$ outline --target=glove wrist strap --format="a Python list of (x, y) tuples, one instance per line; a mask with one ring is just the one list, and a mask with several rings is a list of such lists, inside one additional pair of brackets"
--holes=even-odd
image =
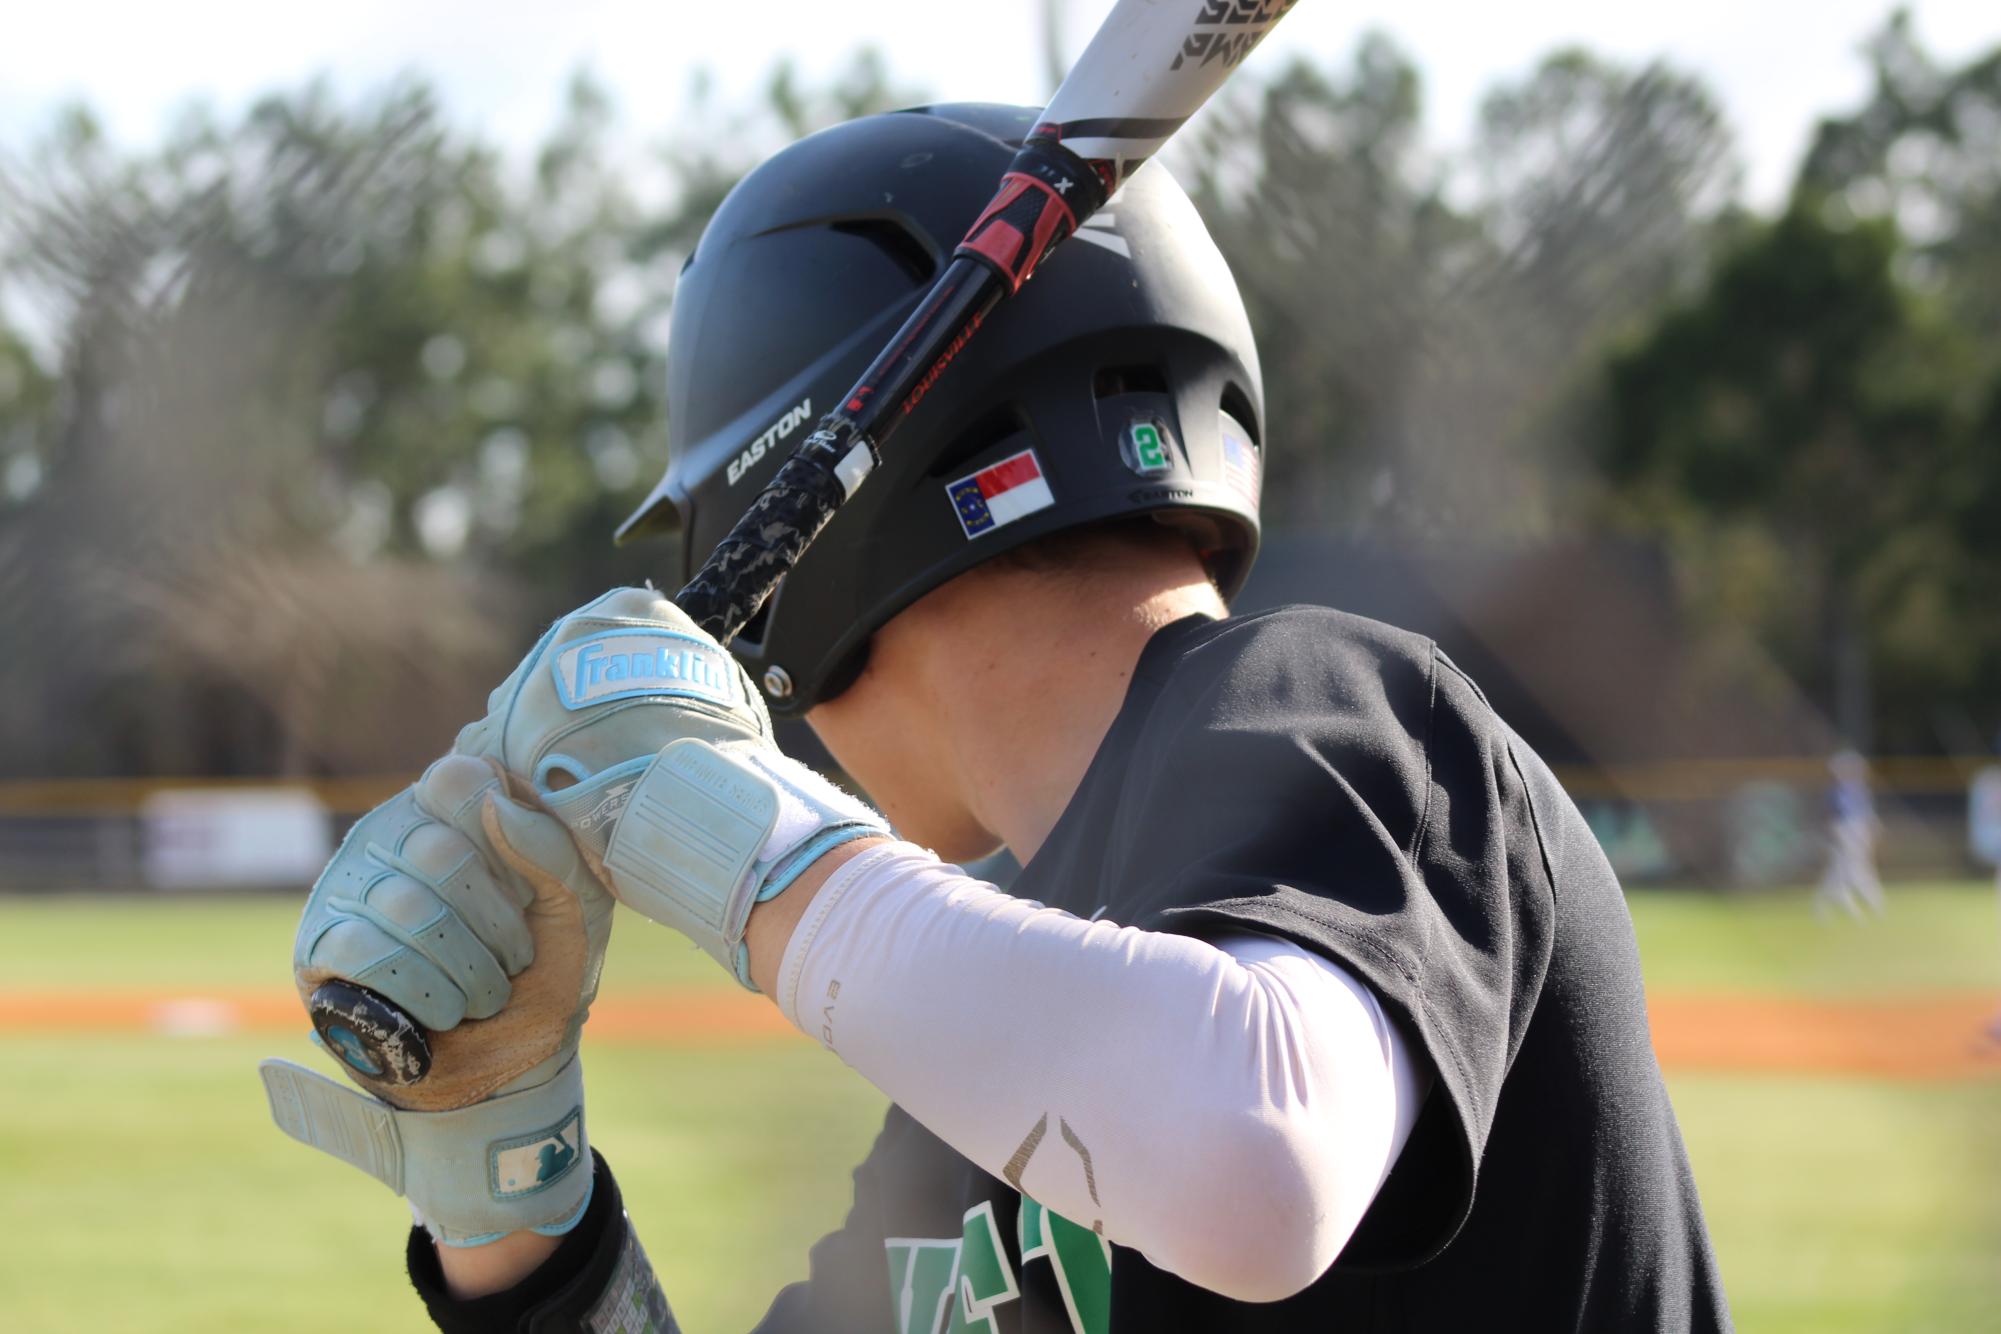
[(402, 1110), (292, 1062), (266, 1059), (259, 1067), (274, 1118), (287, 1135), (358, 1167), (410, 1201), (433, 1236), (447, 1245), (478, 1245), (519, 1229), (561, 1233), (576, 1224), (589, 1200), (592, 1172), (584, 1117), (581, 1066), (574, 1056), (555, 1077), (540, 1085), (452, 1111), (427, 1113)]
[[(692, 737), (668, 744), (630, 786), (602, 858), (617, 897), (644, 915), (682, 931), (752, 990), (743, 938), (751, 908), (785, 891), (811, 863), (842, 842), (888, 833), (879, 816), (817, 775), (762, 746), (716, 745)], [(566, 791), (557, 796), (583, 803)]]

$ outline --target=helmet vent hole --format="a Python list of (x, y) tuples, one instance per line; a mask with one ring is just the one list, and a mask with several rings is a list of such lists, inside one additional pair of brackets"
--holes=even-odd
[(1238, 384), (1225, 384), (1220, 403), (1221, 410), (1235, 420), (1250, 437), (1254, 447), (1262, 451), (1262, 441), (1259, 428), (1259, 417), (1252, 405), (1248, 395)]
[(958, 434), (933, 464), (927, 475), (932, 479), (954, 479), (967, 464), (1005, 441), (1021, 434), (1029, 428), (1023, 413), (1012, 404), (1003, 404), (984, 413)]
[(878, 249), (909, 277), (914, 285), (929, 284), (937, 269), (936, 257), (925, 243), (896, 221), (885, 218), (842, 220), (831, 225), (831, 230), (867, 241)]
[(1093, 387), (1094, 398), (1102, 400), (1127, 394), (1144, 393), (1165, 394), (1169, 392), (1166, 376), (1160, 367), (1148, 365), (1102, 367), (1094, 376)]

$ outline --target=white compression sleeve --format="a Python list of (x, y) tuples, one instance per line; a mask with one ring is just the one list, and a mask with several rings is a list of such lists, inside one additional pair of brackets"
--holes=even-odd
[(830, 877), (790, 940), (774, 998), (793, 1022), (819, 1040), (958, 1152), (1042, 1204), (1197, 1284), (1239, 1300), (1275, 1300), (1311, 1284), (1339, 1254), (1402, 1148), (1428, 1085), (1371, 991), (1333, 961), (1280, 939), (1242, 934), (1220, 943), (1090, 921), (1005, 894), (909, 844), (889, 844), (858, 855)]

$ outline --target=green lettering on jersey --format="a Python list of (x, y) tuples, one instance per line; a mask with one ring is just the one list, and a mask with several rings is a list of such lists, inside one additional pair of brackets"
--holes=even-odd
[[(890, 1238), (886, 1241), (890, 1286), (899, 1334), (997, 1334), (996, 1307), (1019, 1299), (1020, 1291), (1001, 1238), (991, 1202), (983, 1202), (967, 1211), (959, 1239)], [(1111, 1252), (1103, 1238), (1023, 1195), (1017, 1230), (1022, 1262), (1044, 1257), (1050, 1263), (1075, 1334), (1108, 1334)]]
[(1103, 1237), (1024, 1196), (1017, 1224), (1023, 1265), (1040, 1256), (1049, 1258), (1075, 1334), (1100, 1334), (1109, 1329), (1111, 1249)]
[(914, 1239), (890, 1238), (886, 1242), (890, 1273), (890, 1289), (897, 1318), (897, 1334), (935, 1334), (942, 1322), (946, 1301), (952, 1297), (960, 1247), (959, 1239)]
[(959, 1300), (954, 1303), (946, 1334), (998, 1334), (998, 1326), (992, 1315), (993, 1307), (1017, 1299), (1020, 1295), (993, 1213), (992, 1203), (984, 1201), (965, 1214), (956, 1287)]

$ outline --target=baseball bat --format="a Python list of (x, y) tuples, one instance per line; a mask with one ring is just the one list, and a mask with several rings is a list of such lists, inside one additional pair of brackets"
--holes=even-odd
[[(748, 623), (820, 532), (877, 467), (887, 441), (966, 345), (998, 302), (1018, 291), (1041, 263), (1179, 130), (1298, 0), (1118, 0), (1048, 104), (983, 210), (930, 290), (852, 388), (799, 446), (674, 600), (690, 618), (725, 645)], [(431, 1057), (424, 1031), (390, 1001), (351, 983), (330, 980), (315, 991), (308, 1008), (327, 1047), (362, 1072), (394, 1084), (416, 1083), (428, 1073)]]

